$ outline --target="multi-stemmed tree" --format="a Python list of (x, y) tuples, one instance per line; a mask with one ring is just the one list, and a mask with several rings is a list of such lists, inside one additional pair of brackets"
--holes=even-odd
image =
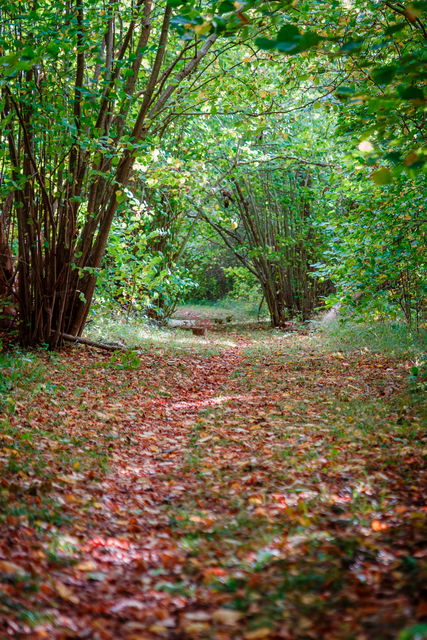
[(296, 318), (307, 320), (326, 295), (332, 291), (330, 281), (314, 276), (311, 265), (322, 256), (323, 244), (322, 234), (316, 228), (312, 209), (318, 205), (318, 198), (312, 187), (312, 171), (302, 167), (288, 167), (272, 162), (261, 168), (247, 170), (245, 177), (241, 173), (230, 180), (230, 185), (221, 192), (227, 211), (204, 216), (205, 220), (214, 228), (238, 259), (258, 280), (268, 308), (272, 326), (281, 326), (288, 320)]
[(2, 58), (0, 151), (1, 155), (0, 262), (0, 293), (9, 311), (17, 305), (21, 341), (25, 344), (46, 343), (55, 348), (65, 334), (79, 335), (83, 330), (113, 218), (125, 199), (124, 189), (130, 178), (134, 161), (158, 129), (164, 127), (166, 106), (173, 102), (189, 78), (208, 54), (218, 55), (217, 34), (213, 33), (201, 40), (196, 31), (191, 39), (179, 40), (173, 30), (173, 3), (142, 0), (135, 2), (79, 0), (73, 3), (29, 3), (7, 2), (1, 9), (0, 45), (5, 54)]

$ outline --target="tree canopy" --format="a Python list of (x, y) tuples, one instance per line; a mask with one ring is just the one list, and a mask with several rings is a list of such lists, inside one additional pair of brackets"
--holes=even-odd
[[(184, 295), (191, 283), (187, 273), (172, 277), (185, 248), (207, 221), (218, 226), (226, 213), (221, 193), (250, 174), (276, 172), (278, 183), (311, 168), (317, 172), (311, 186), (317, 232), (329, 228), (330, 245), (325, 255), (308, 260), (305, 269), (311, 278), (332, 279), (340, 297), (363, 287), (373, 293), (388, 291), (392, 300), (414, 299), (404, 313), (418, 316), (422, 295), (422, 259), (412, 234), (423, 234), (425, 148), (426, 3), (351, 1), (327, 3), (248, 0), (244, 2), (143, 1), (131, 2), (78, 1), (66, 4), (6, 2), (1, 9), (1, 182), (0, 287), (7, 324), (17, 318), (21, 342), (59, 345), (64, 334), (81, 335), (102, 269), (109, 269), (110, 293), (118, 299), (134, 298), (136, 289), (150, 306), (150, 291), (171, 310), (181, 286)], [(376, 237), (405, 238), (397, 251), (388, 250), (385, 268), (377, 257), (369, 257), (358, 227), (366, 217), (363, 229), (373, 228), (368, 245), (382, 249)], [(402, 213), (401, 196), (415, 192), (409, 209)], [(140, 234), (139, 247), (126, 249), (127, 237)], [(112, 261), (123, 265), (115, 275), (111, 270)], [(363, 267), (353, 276), (353, 260)], [(397, 214), (384, 209), (390, 200)], [(318, 264), (319, 274), (315, 276), (312, 265)]]

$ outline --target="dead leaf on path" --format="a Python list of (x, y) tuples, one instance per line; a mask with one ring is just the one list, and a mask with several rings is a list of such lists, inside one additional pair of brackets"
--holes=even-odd
[(0, 573), (3, 573), (9, 575), (15, 575), (19, 574), (21, 575), (25, 574), (25, 570), (20, 566), (11, 562), (7, 561), (0, 561)]
[(85, 560), (87, 561), (83, 561), (76, 565), (76, 569), (86, 572), (89, 571), (94, 571), (96, 570), (98, 565), (95, 561), (89, 560)]
[(144, 604), (138, 600), (129, 598), (130, 599), (125, 599), (121, 600), (109, 610), (113, 613), (117, 613), (123, 610), (129, 608), (134, 608), (140, 610), (144, 609)]
[(269, 637), (271, 634), (271, 629), (270, 629), (266, 627), (262, 627), (255, 630), (246, 632), (244, 635), (245, 640), (258, 640)]
[(110, 414), (105, 413), (98, 411), (94, 411), (94, 416), (99, 420), (103, 422), (108, 422), (114, 420), (114, 416)]
[(204, 622), (185, 622), (182, 626), (183, 630), (188, 634), (197, 634), (201, 633), (210, 629), (210, 625), (208, 623)]
[(238, 611), (230, 609), (220, 608), (213, 613), (212, 618), (215, 622), (229, 626), (235, 626), (241, 618), (243, 614)]
[(183, 617), (187, 620), (194, 621), (206, 621), (211, 619), (211, 615), (208, 612), (204, 611), (193, 611), (195, 612), (191, 612), (185, 613)]
[(176, 627), (176, 620), (172, 617), (168, 617), (164, 619), (156, 622), (149, 627), (149, 631), (153, 633), (157, 633), (161, 634), (167, 632), (167, 630)]
[(371, 526), (372, 530), (377, 532), (385, 530), (389, 528), (387, 524), (384, 523), (379, 520), (376, 519), (372, 521)]
[(78, 597), (64, 584), (56, 580), (55, 585), (56, 591), (63, 600), (70, 602), (77, 605), (80, 601)]
[(81, 475), (75, 474), (71, 474), (67, 475), (62, 475), (58, 476), (58, 480), (59, 480), (67, 484), (77, 484), (81, 479)]

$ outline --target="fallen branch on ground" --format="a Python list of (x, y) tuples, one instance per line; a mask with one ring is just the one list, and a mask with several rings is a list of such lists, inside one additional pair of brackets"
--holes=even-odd
[(129, 348), (122, 343), (106, 343), (95, 341), (85, 338), (70, 335), (62, 333), (61, 336), (64, 340), (77, 343), (83, 344), (97, 348), (112, 351), (120, 350), (123, 351), (127, 351)]

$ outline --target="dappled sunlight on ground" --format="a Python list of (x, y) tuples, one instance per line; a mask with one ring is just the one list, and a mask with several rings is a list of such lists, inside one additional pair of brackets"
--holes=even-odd
[(235, 336), (209, 333), (209, 337), (195, 336), (190, 332), (182, 329), (168, 329), (151, 327), (140, 321), (116, 321), (100, 318), (98, 321), (88, 327), (84, 336), (94, 340), (102, 340), (120, 341), (131, 348), (138, 347), (146, 350), (151, 345), (166, 349), (182, 349), (186, 351), (193, 349), (205, 351), (211, 351), (220, 348), (235, 348), (238, 343)]
[(184, 401), (175, 402), (170, 406), (174, 409), (195, 409), (199, 410), (207, 407), (220, 405), (232, 401), (242, 401), (245, 399), (245, 395), (239, 395), (237, 396), (219, 396), (203, 400), (199, 400), (194, 402)]
[(344, 352), (319, 345), (317, 335), (256, 331), (220, 336), (222, 347), (211, 338), (188, 337), (188, 353), (169, 345), (140, 351), (137, 358), (120, 359), (82, 347), (73, 349), (50, 365), (49, 378), (33, 396), (22, 394), (3, 434), (1, 457), (8, 464), (1, 486), (3, 513), (0, 552), (0, 579), (5, 596), (0, 599), (0, 630), (8, 637), (36, 640), (62, 640), (67, 637), (98, 640), (257, 639), (307, 640), (394, 639), (401, 630), (425, 614), (420, 597), (425, 567), (426, 508), (424, 493), (423, 432), (417, 397), (406, 392), (408, 363), (360, 349)]

